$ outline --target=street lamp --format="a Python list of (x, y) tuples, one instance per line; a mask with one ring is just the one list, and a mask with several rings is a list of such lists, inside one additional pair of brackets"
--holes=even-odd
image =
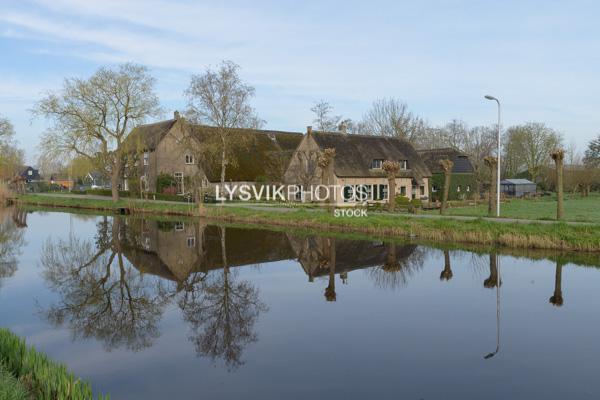
[(500, 162), (500, 155), (501, 151), (500, 148), (501, 144), (500, 140), (501, 130), (501, 108), (500, 103), (498, 99), (490, 95), (484, 95), (485, 99), (489, 100), (496, 101), (498, 106), (498, 112), (497, 135), (497, 205), (496, 216), (500, 217), (500, 169), (501, 171)]

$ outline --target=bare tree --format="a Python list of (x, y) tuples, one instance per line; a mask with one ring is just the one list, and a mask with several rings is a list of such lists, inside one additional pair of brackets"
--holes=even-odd
[(22, 150), (18, 148), (14, 138), (15, 134), (14, 127), (8, 119), (0, 117), (0, 181), (4, 181), (15, 177), (24, 163), (24, 154)]
[(477, 126), (468, 130), (468, 134), (463, 141), (463, 146), (462, 150), (468, 155), (474, 170), (474, 176), (477, 187), (475, 193), (479, 194), (484, 183), (489, 181), (489, 175), (486, 170), (485, 165), (484, 158), (489, 155), (492, 154), (496, 146), (496, 127)]
[(11, 122), (7, 119), (0, 116), (0, 146), (2, 146), (6, 144), (11, 141), (12, 141), (13, 138), (15, 133), (14, 128)]
[(600, 168), (600, 134), (598, 137), (590, 142), (585, 152), (584, 162), (586, 166), (593, 168)]
[(219, 154), (221, 183), (225, 182), (226, 169), (229, 164), (236, 163), (234, 151), (237, 147), (248, 145), (249, 137), (234, 128), (260, 128), (264, 123), (257, 115), (250, 103), (251, 98), (255, 95), (255, 89), (242, 81), (238, 73), (240, 67), (231, 61), (223, 61), (215, 71), (209, 68), (202, 74), (193, 75), (189, 86), (184, 93), (188, 101), (188, 107), (187, 116), (192, 122), (209, 125), (216, 128), (216, 135), (207, 137), (197, 130), (191, 130), (191, 136), (198, 135), (196, 142), (202, 144), (199, 149), (201, 154), (199, 158), (205, 158), (207, 153)]
[(536, 123), (532, 122), (526, 124), (512, 127), (508, 129), (507, 141), (505, 145), (505, 160), (513, 162), (517, 170), (522, 167), (526, 168), (531, 180), (535, 181), (540, 174), (542, 169), (548, 165), (550, 161), (550, 154), (552, 150), (561, 146), (562, 142), (562, 138), (560, 134), (542, 123)]
[(425, 134), (427, 127), (426, 123), (421, 119), (408, 110), (406, 103), (394, 98), (383, 98), (375, 101), (363, 117), (364, 129), (365, 133), (376, 135), (397, 137), (405, 139), (415, 143), (419, 142)]
[(315, 117), (313, 121), (319, 131), (338, 131), (339, 126), (342, 121), (342, 116), (338, 115), (332, 115), (333, 110), (333, 106), (329, 105), (331, 104), (325, 100), (321, 99), (320, 101), (316, 102), (310, 110), (314, 113)]
[(102, 67), (88, 79), (68, 78), (64, 81), (62, 90), (54, 93), (50, 93), (37, 103), (33, 111), (35, 115), (42, 116), (54, 122), (53, 127), (44, 133), (41, 142), (41, 151), (55, 158), (64, 157), (65, 154), (82, 156), (104, 168), (111, 177), (113, 201), (118, 200), (119, 182), (122, 176), (123, 159), (125, 155), (124, 142), (132, 128), (150, 118), (160, 114), (159, 101), (154, 91), (155, 80), (144, 66), (127, 63), (113, 69)]
[(583, 162), (583, 158), (579, 150), (575, 141), (571, 140), (565, 151), (565, 160), (567, 165), (572, 166), (581, 165)]

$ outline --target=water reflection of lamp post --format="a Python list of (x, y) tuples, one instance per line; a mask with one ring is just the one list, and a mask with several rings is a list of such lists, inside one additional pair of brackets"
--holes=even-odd
[(484, 359), (489, 359), (495, 356), (499, 352), (500, 348), (500, 290), (499, 292), (500, 284), (500, 262), (499, 258), (497, 254), (490, 254), (490, 278), (485, 282), (489, 282), (494, 280), (491, 276), (496, 275), (495, 283), (497, 294), (496, 311), (497, 336), (496, 347), (495, 351), (491, 352), (484, 356)]

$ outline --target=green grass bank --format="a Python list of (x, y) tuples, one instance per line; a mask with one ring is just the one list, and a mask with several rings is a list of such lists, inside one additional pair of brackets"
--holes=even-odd
[[(94, 398), (91, 386), (77, 378), (62, 365), (51, 360), (31, 347), (27, 346), (24, 340), (5, 329), (0, 329), (0, 399), (73, 400), (90, 400)], [(110, 399), (99, 394), (97, 399)]]
[[(554, 220), (556, 217), (556, 196), (545, 197), (532, 199), (512, 199), (509, 201), (501, 203), (502, 217), (509, 218), (543, 220)], [(565, 195), (565, 220), (577, 222), (588, 222), (600, 224), (600, 194), (596, 193), (592, 193), (589, 197), (582, 197), (577, 194), (569, 194)], [(452, 207), (447, 210), (447, 215), (483, 217), (487, 215), (487, 204), (480, 204), (476, 206)], [(439, 213), (439, 211), (428, 211), (429, 214)]]
[[(555, 249), (567, 251), (600, 251), (600, 224), (573, 225), (564, 223), (520, 223), (496, 222), (479, 219), (465, 221), (448, 218), (420, 218), (404, 215), (371, 212), (368, 217), (337, 217), (320, 209), (300, 208), (282, 211), (244, 207), (206, 205), (202, 217), (228, 222), (278, 227), (284, 226), (288, 227), (316, 229), (320, 231), (345, 232), (353, 232), (379, 236), (417, 239), (437, 242), (478, 244), (519, 248), (542, 249)], [(55, 197), (35, 195), (25, 195), (18, 198), (18, 203), (49, 207), (62, 207), (116, 212), (122, 207), (126, 207), (133, 213), (192, 216), (200, 216), (197, 205), (189, 204), (143, 201), (121, 200), (115, 203), (108, 199), (95, 199), (71, 197)]]

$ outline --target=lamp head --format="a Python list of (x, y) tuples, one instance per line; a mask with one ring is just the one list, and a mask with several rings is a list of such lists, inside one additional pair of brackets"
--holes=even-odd
[(490, 100), (496, 100), (496, 101), (498, 100), (494, 97), (490, 95), (485, 95), (485, 97), (484, 95), (485, 99)]

